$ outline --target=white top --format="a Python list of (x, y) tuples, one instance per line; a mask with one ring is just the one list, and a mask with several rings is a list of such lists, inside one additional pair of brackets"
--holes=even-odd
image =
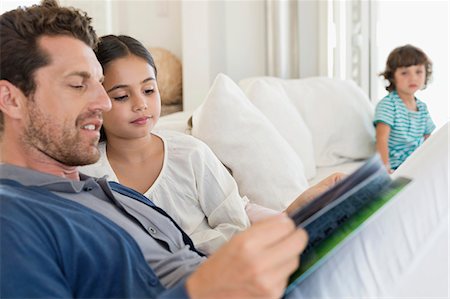
[[(164, 146), (164, 160), (162, 170), (154, 183), (144, 194), (158, 206), (164, 209), (185, 231), (192, 239), (197, 248), (208, 255), (216, 250), (236, 233), (245, 229), (251, 225), (245, 210), (248, 199), (239, 195), (238, 188), (234, 180), (227, 170), (216, 157), (207, 145), (192, 136), (173, 131), (161, 131), (157, 133), (153, 133), (162, 139)], [(91, 165), (80, 167), (80, 172), (97, 177), (108, 175), (108, 180), (119, 181), (106, 156), (106, 143), (100, 143), (99, 148), (101, 156), (98, 162)]]

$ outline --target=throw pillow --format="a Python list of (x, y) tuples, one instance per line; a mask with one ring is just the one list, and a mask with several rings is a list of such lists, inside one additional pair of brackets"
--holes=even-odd
[(289, 144), (292, 147), (303, 163), (307, 179), (313, 178), (316, 174), (316, 167), (314, 155), (312, 136), (302, 117), (291, 102), (279, 81), (270, 81), (262, 79), (256, 79), (243, 90), (253, 104), (266, 116), (275, 127), (280, 134)]
[(204, 141), (210, 147), (225, 166), (229, 168), (239, 187), (240, 195), (248, 197), (251, 202), (280, 211), (285, 209), (293, 200), (307, 188), (308, 184), (304, 175), (303, 164), (294, 151), (271, 123), (247, 98), (241, 89), (229, 78), (223, 74), (218, 74), (203, 103), (194, 112), (192, 118), (192, 135)]

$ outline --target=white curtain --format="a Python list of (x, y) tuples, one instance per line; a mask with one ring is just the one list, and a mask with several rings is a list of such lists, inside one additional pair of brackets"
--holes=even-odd
[(298, 5), (297, 0), (266, 0), (267, 52), (267, 71), (268, 75), (287, 79), (299, 77), (299, 56), (298, 33)]

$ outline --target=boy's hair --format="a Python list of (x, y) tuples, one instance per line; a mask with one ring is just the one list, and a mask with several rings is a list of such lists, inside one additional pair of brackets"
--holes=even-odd
[[(153, 58), (151, 54), (143, 44), (137, 40), (129, 36), (123, 35), (115, 36), (117, 35), (107, 35), (102, 37), (101, 37), (97, 48), (95, 52), (97, 59), (100, 63), (104, 71), (107, 67), (107, 65), (117, 59), (125, 57), (130, 55), (134, 55), (144, 60), (153, 68), (155, 75), (155, 80), (157, 76), (157, 69)], [(100, 133), (100, 141), (105, 141), (107, 137), (102, 126)]]
[(432, 70), (432, 62), (424, 52), (420, 49), (414, 46), (407, 44), (407, 45), (395, 48), (389, 55), (386, 63), (386, 67), (384, 72), (380, 73), (380, 76), (382, 76), (390, 83), (386, 86), (386, 90), (390, 92), (394, 91), (396, 88), (394, 80), (394, 75), (397, 68), (403, 67), (407, 67), (415, 65), (424, 65), (426, 74), (424, 86), (425, 89), (428, 83), (431, 78)]
[[(80, 40), (89, 46), (94, 49), (98, 42), (98, 38), (91, 24), (91, 18), (84, 12), (74, 8), (60, 7), (56, 0), (43, 0), (40, 5), (34, 5), (26, 8), (20, 7), (14, 10), (3, 13), (0, 17), (0, 80), (7, 80), (21, 90), (27, 97), (33, 94), (36, 88), (34, 77), (36, 70), (51, 63), (46, 52), (39, 48), (38, 43), (39, 39), (43, 36), (55, 36), (62, 35), (71, 36)], [(3, 130), (3, 115), (0, 110), (0, 135)]]

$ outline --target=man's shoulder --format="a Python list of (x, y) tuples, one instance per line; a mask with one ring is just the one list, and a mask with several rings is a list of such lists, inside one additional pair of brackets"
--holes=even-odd
[[(46, 189), (35, 186), (25, 186), (20, 182), (12, 179), (0, 178), (0, 191), (2, 202), (7, 199), (13, 198), (18, 199), (24, 197), (32, 201), (37, 199), (42, 196), (51, 195), (50, 191), (47, 194)], [(35, 196), (32, 197), (26, 196), (33, 192)]]
[[(26, 217), (29, 218), (38, 219), (38, 215), (60, 214), (69, 211), (85, 209), (83, 206), (75, 202), (59, 196), (49, 191), (42, 187), (36, 186), (26, 186), (17, 181), (9, 179), (0, 179), (0, 203), (2, 207), (1, 215), (4, 216), (8, 213), (14, 214), (18, 217), (23, 214), (26, 216), (32, 209), (35, 213), (35, 217)], [(49, 220), (55, 220), (51, 216)]]
[[(41, 187), (25, 186), (16, 181), (8, 180), (0, 180), (0, 237), (3, 250), (0, 258), (2, 269), (26, 278), (31, 276), (33, 280), (29, 288), (22, 290), (11, 287), (4, 293), (19, 294), (32, 294), (42, 286), (61, 283), (66, 287), (81, 292), (81, 297), (114, 298), (125, 297), (128, 286), (135, 297), (155, 297), (164, 291), (155, 273), (147, 266), (137, 243), (127, 232), (110, 220), (90, 209), (51, 193), (47, 194)], [(102, 279), (109, 285), (120, 285), (120, 288), (85, 288), (85, 284), (93, 286)], [(12, 286), (20, 285), (21, 281), (9, 279)], [(18, 265), (8, 264), (8, 260), (22, 261)], [(37, 279), (30, 269), (41, 274)], [(19, 246), (27, 250), (17, 250)], [(121, 250), (111, 250), (111, 248), (121, 248)]]

